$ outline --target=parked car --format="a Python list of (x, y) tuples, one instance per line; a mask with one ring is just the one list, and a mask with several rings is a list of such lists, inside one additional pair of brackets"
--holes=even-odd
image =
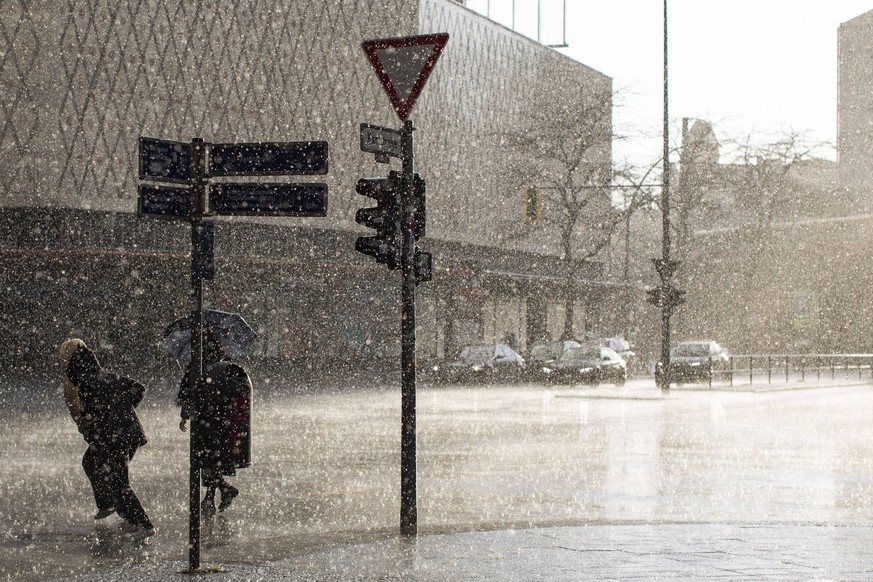
[(708, 383), (712, 381), (714, 372), (727, 368), (730, 358), (729, 353), (715, 341), (707, 340), (698, 341), (683, 341), (670, 349), (670, 368), (671, 380), (676, 383), (697, 382)]
[(608, 337), (604, 338), (599, 338), (588, 343), (610, 348), (614, 351), (624, 360), (629, 371), (633, 370), (636, 365), (636, 355), (628, 341), (621, 337)]
[(574, 340), (556, 340), (532, 345), (525, 357), (527, 377), (533, 380), (543, 380), (547, 378), (544, 369), (545, 363), (559, 359), (562, 354), (568, 349), (581, 347), (580, 343)]
[(478, 344), (464, 346), (453, 357), (434, 364), (431, 369), (435, 380), (445, 382), (505, 381), (519, 379), (523, 374), (525, 367), (525, 359), (506, 344)]
[(566, 350), (557, 360), (546, 363), (545, 369), (548, 380), (555, 383), (569, 383), (573, 384), (582, 383), (593, 386), (605, 382), (613, 383), (617, 386), (623, 386), (627, 378), (626, 362), (612, 349), (600, 346), (583, 346)]

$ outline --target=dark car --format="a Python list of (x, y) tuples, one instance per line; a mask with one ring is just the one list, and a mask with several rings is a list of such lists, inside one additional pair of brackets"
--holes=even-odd
[(558, 359), (545, 365), (547, 376), (551, 382), (576, 384), (582, 383), (594, 386), (602, 382), (613, 383), (617, 386), (623, 386), (627, 378), (626, 362), (612, 349), (600, 346), (582, 347), (568, 349)]
[(711, 382), (715, 373), (726, 368), (730, 360), (729, 353), (715, 341), (707, 340), (699, 341), (684, 341), (670, 349), (670, 372), (672, 382), (678, 383)]
[(558, 360), (563, 353), (568, 349), (581, 347), (580, 343), (574, 340), (559, 340), (534, 344), (529, 350), (525, 356), (526, 372), (527, 377), (533, 380), (542, 380), (546, 379), (546, 374), (544, 371), (544, 367), (547, 362)]
[(593, 345), (597, 345), (610, 348), (618, 354), (625, 362), (629, 372), (634, 369), (637, 364), (637, 360), (636, 355), (628, 341), (621, 337), (606, 337), (597, 339), (590, 342), (585, 342)]
[(507, 345), (503, 344), (480, 344), (464, 346), (453, 357), (434, 364), (431, 369), (435, 381), (462, 383), (466, 382), (515, 380), (522, 376), (525, 368), (525, 359)]

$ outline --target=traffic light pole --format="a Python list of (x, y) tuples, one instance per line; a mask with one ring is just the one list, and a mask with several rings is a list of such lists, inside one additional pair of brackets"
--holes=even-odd
[(401, 444), (401, 534), (406, 535), (417, 535), (416, 420), (416, 378), (415, 359), (416, 343), (415, 296), (416, 278), (415, 274), (414, 201), (414, 173), (413, 122), (406, 119), (402, 131), (402, 170), (405, 186), (401, 195), (402, 249), (402, 300), (401, 313), (402, 421)]

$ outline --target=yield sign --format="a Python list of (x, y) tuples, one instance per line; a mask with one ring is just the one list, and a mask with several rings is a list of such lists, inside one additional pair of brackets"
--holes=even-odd
[(401, 121), (406, 121), (443, 48), (450, 36), (446, 33), (364, 41), (362, 46)]

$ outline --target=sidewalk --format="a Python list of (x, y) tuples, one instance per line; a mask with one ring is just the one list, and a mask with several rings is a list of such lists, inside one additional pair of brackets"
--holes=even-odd
[[(873, 581), (873, 527), (802, 524), (775, 525), (733, 524), (615, 524), (418, 536), (414, 538), (395, 537), (374, 543), (350, 546), (265, 564), (202, 564), (219, 567), (225, 572), (202, 575), (199, 579), (221, 581), (371, 581), (456, 582), (468, 580), (509, 581), (661, 580), (778, 581)], [(122, 569), (68, 579), (81, 582), (192, 580), (185, 562), (145, 562)]]

